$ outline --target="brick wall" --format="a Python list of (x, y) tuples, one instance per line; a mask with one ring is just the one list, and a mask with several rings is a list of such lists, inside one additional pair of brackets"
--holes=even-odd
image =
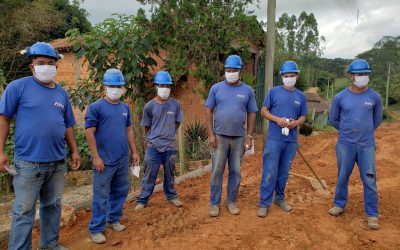
[[(189, 74), (186, 82), (180, 82), (172, 92), (171, 95), (179, 101), (184, 114), (184, 121), (186, 125), (198, 121), (205, 124), (205, 106), (204, 108), (205, 101), (199, 91), (195, 91), (198, 87), (198, 80)], [(58, 71), (56, 81), (66, 83), (67, 87), (76, 85), (79, 78), (87, 75), (87, 66), (82, 66), (83, 59), (79, 60), (76, 60), (72, 52), (62, 52), (64, 58), (58, 61)], [(154, 73), (161, 70), (164, 65), (163, 58), (164, 60), (168, 54), (164, 51), (160, 51), (160, 56), (154, 56), (154, 58), (157, 62), (157, 66), (153, 68)], [(76, 109), (75, 108), (74, 113), (78, 124), (83, 125), (84, 123), (84, 113)], [(245, 72), (254, 73), (254, 62), (252, 61), (246, 64)]]

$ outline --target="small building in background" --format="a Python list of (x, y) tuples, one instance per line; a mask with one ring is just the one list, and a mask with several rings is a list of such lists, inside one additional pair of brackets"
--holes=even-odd
[(325, 100), (318, 94), (319, 90), (318, 87), (311, 87), (304, 92), (305, 95), (307, 100), (308, 115), (309, 121), (313, 126), (314, 127), (323, 127), (327, 125), (328, 123), (328, 119), (330, 106), (330, 102), (326, 100)]

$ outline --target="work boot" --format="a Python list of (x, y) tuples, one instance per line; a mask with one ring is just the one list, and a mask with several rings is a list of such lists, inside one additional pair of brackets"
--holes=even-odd
[(209, 210), (209, 216), (212, 217), (217, 217), (219, 214), (219, 206), (217, 205), (212, 205)]
[(233, 215), (238, 215), (240, 212), (240, 210), (236, 203), (229, 203), (228, 205), (227, 203), (227, 208), (229, 212)]
[(179, 207), (183, 206), (183, 203), (177, 198), (175, 198), (168, 201), (173, 204), (175, 207)]
[(141, 203), (137, 203), (137, 204), (134, 209), (136, 211), (137, 211), (141, 210), (145, 208), (145, 205)]
[(126, 226), (119, 223), (120, 222), (115, 222), (117, 223), (107, 224), (107, 225), (112, 228), (113, 231), (118, 232), (124, 231), (126, 228)]
[(368, 228), (375, 230), (378, 230), (379, 228), (378, 217), (368, 217), (367, 220), (368, 224)]
[(263, 218), (265, 218), (267, 216), (268, 212), (268, 208), (266, 207), (260, 207), (257, 213), (257, 216)]
[(328, 213), (332, 215), (337, 217), (337, 216), (341, 215), (344, 211), (344, 210), (345, 209), (341, 208), (334, 206), (334, 207), (328, 210)]
[(103, 233), (93, 233), (95, 234), (89, 233), (90, 236), (92, 241), (97, 244), (101, 244), (106, 242), (106, 239)]
[(275, 201), (274, 203), (277, 205), (283, 210), (287, 212), (291, 211), (292, 209), (292, 207), (284, 201)]

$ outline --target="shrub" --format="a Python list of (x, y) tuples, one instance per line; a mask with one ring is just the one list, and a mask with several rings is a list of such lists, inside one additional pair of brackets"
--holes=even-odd
[[(86, 140), (86, 137), (84, 128), (78, 126), (73, 130), (75, 130), (75, 134), (79, 155), (80, 153), (81, 161), (81, 169), (79, 170), (91, 170), (92, 168), (91, 155), (88, 144)], [(68, 169), (70, 172), (71, 161), (71, 157), (72, 153), (68, 147), (67, 159), (68, 165)]]
[(195, 122), (195, 123), (187, 125), (185, 129), (185, 154), (188, 160), (199, 160), (208, 159), (210, 156), (210, 152), (207, 139), (208, 139), (207, 132), (205, 125), (199, 122)]

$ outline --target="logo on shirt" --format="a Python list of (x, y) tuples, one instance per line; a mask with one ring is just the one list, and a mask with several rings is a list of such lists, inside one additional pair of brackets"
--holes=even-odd
[(301, 104), (300, 101), (296, 100), (295, 99), (294, 104), (295, 104), (299, 106)]
[(372, 107), (373, 105), (373, 103), (369, 101), (365, 101), (365, 103), (364, 104), (369, 107)]
[(241, 94), (237, 94), (237, 97), (240, 99), (245, 99), (245, 95)]
[(122, 113), (123, 116), (126, 117), (129, 115), (126, 113)]
[(63, 104), (59, 102), (55, 102), (54, 105), (55, 106), (59, 107), (63, 109), (64, 109), (64, 105)]
[(170, 115), (174, 115), (174, 112), (172, 111), (167, 111), (167, 114)]

